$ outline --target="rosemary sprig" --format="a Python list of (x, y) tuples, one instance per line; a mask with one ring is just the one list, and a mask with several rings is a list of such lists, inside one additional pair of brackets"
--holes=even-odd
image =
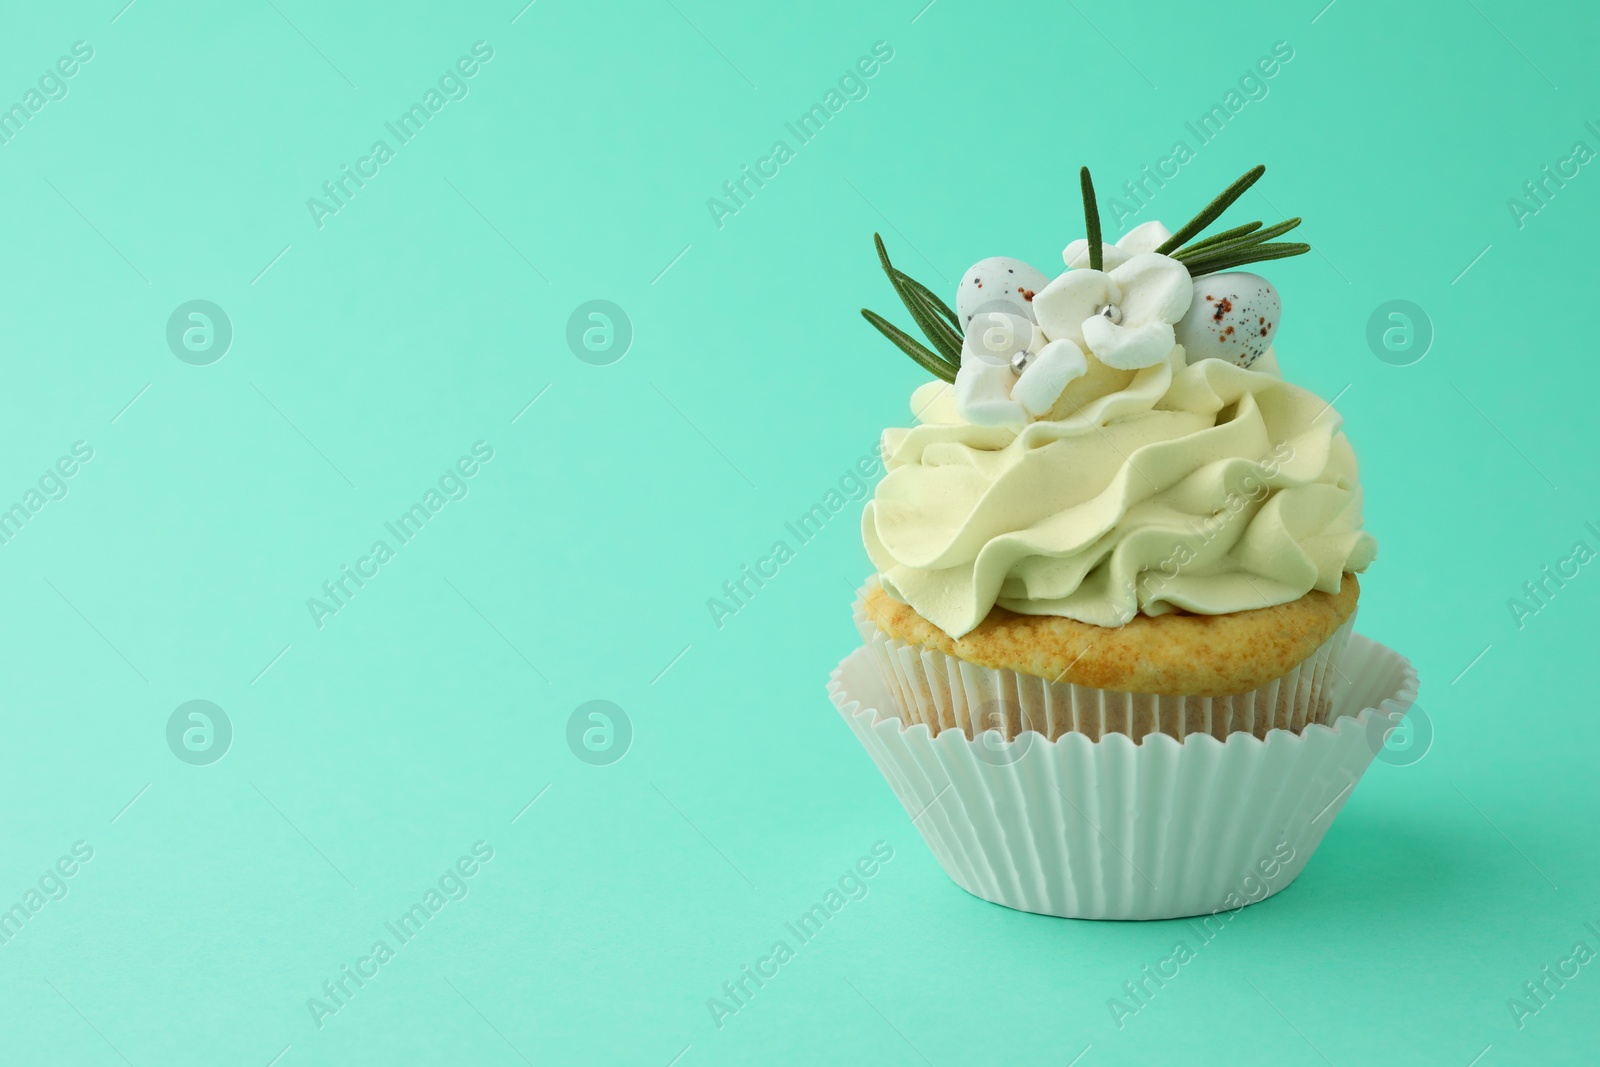
[(1216, 244), (1233, 240), (1251, 233), (1262, 226), (1261, 221), (1254, 221), (1245, 225), (1193, 242), (1174, 255), (1175, 259), (1185, 253), (1190, 252)]
[(959, 365), (962, 337), (962, 333), (947, 321), (942, 302), (923, 286), (896, 269), (895, 276), (903, 287), (901, 293), (902, 299), (919, 327), (946, 361)]
[(1183, 262), (1192, 277), (1231, 269), (1251, 263), (1300, 255), (1310, 251), (1310, 245), (1305, 243), (1283, 242), (1255, 245), (1245, 249), (1229, 252), (1221, 252), (1214, 256), (1203, 256)]
[(1257, 165), (1234, 182), (1199, 213), (1154, 250), (1163, 255), (1170, 254), (1190, 239), (1198, 235), (1249, 189), (1265, 172), (1265, 165)]
[(961, 326), (958, 315), (932, 291), (905, 273), (896, 269), (894, 274), (898, 280), (912, 290), (927, 303), (959, 333)]
[(960, 363), (962, 341), (957, 314), (924, 285), (893, 266), (880, 235), (875, 232), (874, 241), (881, 265), (892, 286), (918, 327), (933, 346), (933, 351), (876, 313), (861, 308), (864, 317), (887, 338), (926, 370), (944, 381), (953, 382)]
[(1302, 219), (1297, 217), (1263, 228), (1261, 222), (1256, 221), (1186, 244), (1190, 240), (1197, 237), (1247, 191), (1264, 173), (1266, 167), (1259, 165), (1240, 177), (1198, 214), (1158, 247), (1156, 252), (1169, 255), (1183, 263), (1193, 278), (1251, 263), (1299, 255), (1310, 250), (1310, 245), (1299, 242), (1272, 242), (1276, 238), (1298, 227)]
[(1080, 168), (1080, 183), (1084, 208), (1086, 236), (1088, 245), (1089, 268), (1093, 270), (1101, 270), (1103, 266), (1103, 245), (1099, 214), (1089, 169), (1085, 166)]
[(1083, 190), (1083, 233), (1090, 243), (1090, 270), (1100, 270), (1106, 260), (1106, 246), (1101, 241), (1101, 232), (1099, 232), (1099, 203), (1094, 200), (1094, 179), (1090, 177), (1090, 168), (1083, 166), (1078, 171), (1078, 184)]
[(961, 336), (946, 322), (940, 320), (938, 311), (918, 294), (917, 290), (927, 291), (925, 286), (911, 287), (900, 280), (906, 276), (892, 265), (880, 235), (874, 233), (874, 240), (881, 264), (892, 285), (917, 325), (945, 361), (960, 366)]
[(947, 382), (954, 383), (956, 369), (905, 333), (874, 312), (863, 308), (860, 314), (886, 337), (928, 372)]
[(1256, 229), (1242, 236), (1226, 240), (1220, 239), (1222, 235), (1207, 242), (1200, 242), (1174, 253), (1174, 258), (1183, 263), (1193, 277), (1253, 262), (1299, 254), (1310, 249), (1308, 244), (1296, 243), (1269, 243), (1271, 239), (1282, 235), (1297, 227), (1301, 220), (1294, 218), (1264, 229)]
[(1186, 261), (1199, 257), (1207, 257), (1223, 252), (1239, 251), (1263, 244), (1296, 228), (1302, 219), (1294, 218), (1263, 229), (1255, 230), (1243, 236), (1222, 240), (1223, 235), (1182, 249), (1173, 254), (1173, 258)]

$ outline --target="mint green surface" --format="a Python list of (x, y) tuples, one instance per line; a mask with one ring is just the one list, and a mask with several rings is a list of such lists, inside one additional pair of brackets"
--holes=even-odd
[[(1600, 173), (1569, 158), (1600, 147), (1599, 16), (1581, 4), (1178, 3), (725, 5), (699, 0), (412, 5), (70, 3), (9, 7), (0, 21), (0, 106), (24, 105), (0, 146), (0, 507), (24, 506), (0, 551), (0, 907), (24, 907), (0, 948), (0, 1062), (8, 1064), (1040, 1064), (1516, 1064), (1592, 1062), (1600, 1031), (1600, 963), (1560, 965), (1580, 940), (1600, 952), (1594, 654), (1600, 565), (1561, 562), (1600, 546), (1594, 415), (1594, 252)], [(972, 899), (947, 879), (823, 692), (828, 673), (854, 645), (850, 588), (867, 573), (854, 500), (803, 547), (784, 528), (847, 478), (923, 377), (855, 312), (898, 310), (870, 250), (878, 229), (905, 270), (946, 292), (975, 259), (1016, 254), (1049, 271), (1082, 225), (1075, 170), (1087, 162), (1107, 199), (1182, 140), (1194, 154), (1132, 220), (1105, 208), (1108, 235), (1152, 217), (1176, 225), (1256, 161), (1270, 172), (1229, 219), (1302, 217), (1314, 254), (1261, 268), (1285, 295), (1279, 357), (1288, 376), (1336, 403), (1358, 452), (1379, 559), (1365, 580), (1359, 629), (1414, 659), (1434, 740), (1420, 762), (1375, 763), (1296, 885), (1240, 915), (1120, 1030), (1107, 1002), (1187, 935), (1182, 923), (1096, 924), (1018, 914)], [(1396, 367), (1368, 348), (1368, 316), (1390, 299), (1420, 305), (1435, 335), (1421, 362)], [(624, 308), (634, 335), (621, 361), (596, 366), (568, 348), (568, 316), (592, 299)], [(197, 366), (168, 348), (167, 318), (191, 299), (222, 307), (234, 334), (223, 359)], [(624, 708), (633, 736), (621, 761), (592, 766), (568, 747), (568, 717), (592, 699)], [(168, 747), (168, 717), (188, 700), (213, 701), (233, 726), (224, 758), (194, 766)], [(785, 931), (879, 841), (894, 854), (808, 944)], [(493, 53), (407, 144), (385, 130), (480, 41)], [(807, 144), (787, 129), (878, 43), (892, 54)], [(407, 544), (386, 531), (480, 443), (491, 455)], [(719, 628), (706, 602), (782, 538), (794, 556)], [(794, 957), (719, 1028), (706, 1002), (784, 939)], [(1280, 43), (1293, 52), (1205, 145), (1189, 129)], [(381, 539), (394, 554), (320, 626), (306, 602)], [(783, 139), (791, 157), (720, 227), (706, 202)], [(320, 227), (306, 203), (382, 139), (392, 154)], [(393, 951), (322, 1025), (308, 1003), (381, 941)], [(1520, 1028), (1507, 1002), (1548, 965), (1579, 968)], [(1577, 571), (1519, 625), (1506, 603), (1547, 567)], [(1569, 174), (1519, 220), (1506, 202), (1547, 165)], [(387, 928), (444, 877), (439, 909), (404, 943)], [(80, 40), (93, 54), (73, 75), (25, 97)]]

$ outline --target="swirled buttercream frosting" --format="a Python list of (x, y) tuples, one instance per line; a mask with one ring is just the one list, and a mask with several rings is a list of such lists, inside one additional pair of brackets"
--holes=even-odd
[(954, 386), (931, 381), (912, 396), (916, 426), (884, 431), (886, 473), (863, 515), (864, 542), (885, 591), (955, 638), (973, 630), (996, 605), (1020, 614), (1061, 616), (1104, 627), (1124, 625), (1139, 613), (1223, 614), (1293, 602), (1313, 589), (1337, 593), (1344, 571), (1361, 572), (1375, 558), (1375, 541), (1361, 529), (1361, 497), (1355, 457), (1330, 404), (1274, 374), (1271, 354), (1257, 370), (1212, 357), (1189, 364), (1180, 344), (1163, 361), (1134, 371), (1125, 385), (1080, 404), (1069, 416), (1004, 425), (977, 425), (962, 418)]

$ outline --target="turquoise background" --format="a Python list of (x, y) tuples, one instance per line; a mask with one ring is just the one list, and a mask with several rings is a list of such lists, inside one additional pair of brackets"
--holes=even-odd
[[(1589, 964), (1519, 1030), (1507, 1002), (1600, 924), (1593, 635), (1600, 577), (1587, 565), (1519, 628), (1506, 602), (1600, 526), (1594, 443), (1594, 258), (1600, 172), (1585, 166), (1519, 226), (1506, 202), (1581, 140), (1600, 150), (1595, 12), (1579, 4), (1182, 3), (725, 5), (701, 0), (360, 5), (73, 2), (7, 8), (0, 37), (0, 106), (19, 100), (79, 40), (94, 54), (0, 149), (0, 507), (10, 507), (80, 440), (94, 453), (0, 550), (0, 909), (23, 898), (77, 841), (94, 853), (0, 950), (0, 1062), (25, 1064), (1082, 1064), (1585, 1063), (1600, 1037), (1600, 964)], [(1314, 254), (1264, 268), (1286, 297), (1278, 355), (1288, 377), (1334, 400), (1358, 452), (1380, 558), (1365, 582), (1360, 629), (1416, 662), (1432, 739), (1373, 767), (1298, 883), (1237, 919), (1121, 1030), (1106, 1003), (1184, 935), (1181, 924), (1096, 924), (1017, 914), (970, 898), (946, 878), (823, 693), (829, 670), (852, 648), (851, 589), (867, 572), (852, 503), (719, 629), (705, 606), (898, 423), (921, 373), (859, 320), (858, 306), (896, 310), (870, 250), (877, 229), (906, 270), (947, 293), (969, 262), (1003, 252), (1050, 270), (1081, 227), (1075, 168), (1091, 164), (1105, 196), (1156, 162), (1280, 40), (1294, 55), (1138, 216), (1176, 225), (1254, 162), (1271, 169), (1230, 219), (1302, 217)], [(854, 901), (720, 1029), (706, 1004), (880, 840), (894, 852)], [(494, 57), (320, 229), (306, 205), (479, 40)], [(494, 457), (320, 629), (306, 604), (481, 440)], [(319, 1029), (308, 1004), (479, 841), (494, 858)], [(634, 335), (624, 359), (602, 367), (576, 358), (565, 337), (574, 308), (598, 298), (624, 308)], [(176, 359), (165, 333), (174, 308), (196, 298), (219, 304), (233, 326), (231, 348), (208, 366)], [(195, 767), (167, 746), (168, 717), (187, 700), (214, 701), (233, 726), (224, 758)], [(1434, 336), (1424, 359), (1396, 367), (1368, 348), (1368, 318), (1395, 298), (1421, 306)], [(632, 724), (624, 759), (596, 767), (568, 748), (568, 717), (587, 700), (614, 701)], [(881, 40), (894, 55), (808, 145), (785, 130)], [(795, 156), (719, 228), (706, 201), (783, 138)]]

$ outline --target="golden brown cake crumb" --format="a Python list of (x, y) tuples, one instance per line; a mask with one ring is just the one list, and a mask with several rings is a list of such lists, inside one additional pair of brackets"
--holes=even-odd
[(1355, 576), (1346, 572), (1339, 593), (1312, 592), (1289, 604), (1220, 615), (1174, 614), (1148, 616), (1141, 614), (1121, 628), (1106, 628), (1055, 616), (1020, 615), (995, 606), (980, 625), (960, 639), (953, 639), (906, 604), (892, 600), (874, 580), (863, 591), (866, 613), (883, 632), (898, 640), (936, 650), (979, 666), (1016, 671), (1053, 681), (1124, 692), (1190, 696), (1227, 696), (1262, 687), (1309, 658), (1355, 610), (1360, 588)]

